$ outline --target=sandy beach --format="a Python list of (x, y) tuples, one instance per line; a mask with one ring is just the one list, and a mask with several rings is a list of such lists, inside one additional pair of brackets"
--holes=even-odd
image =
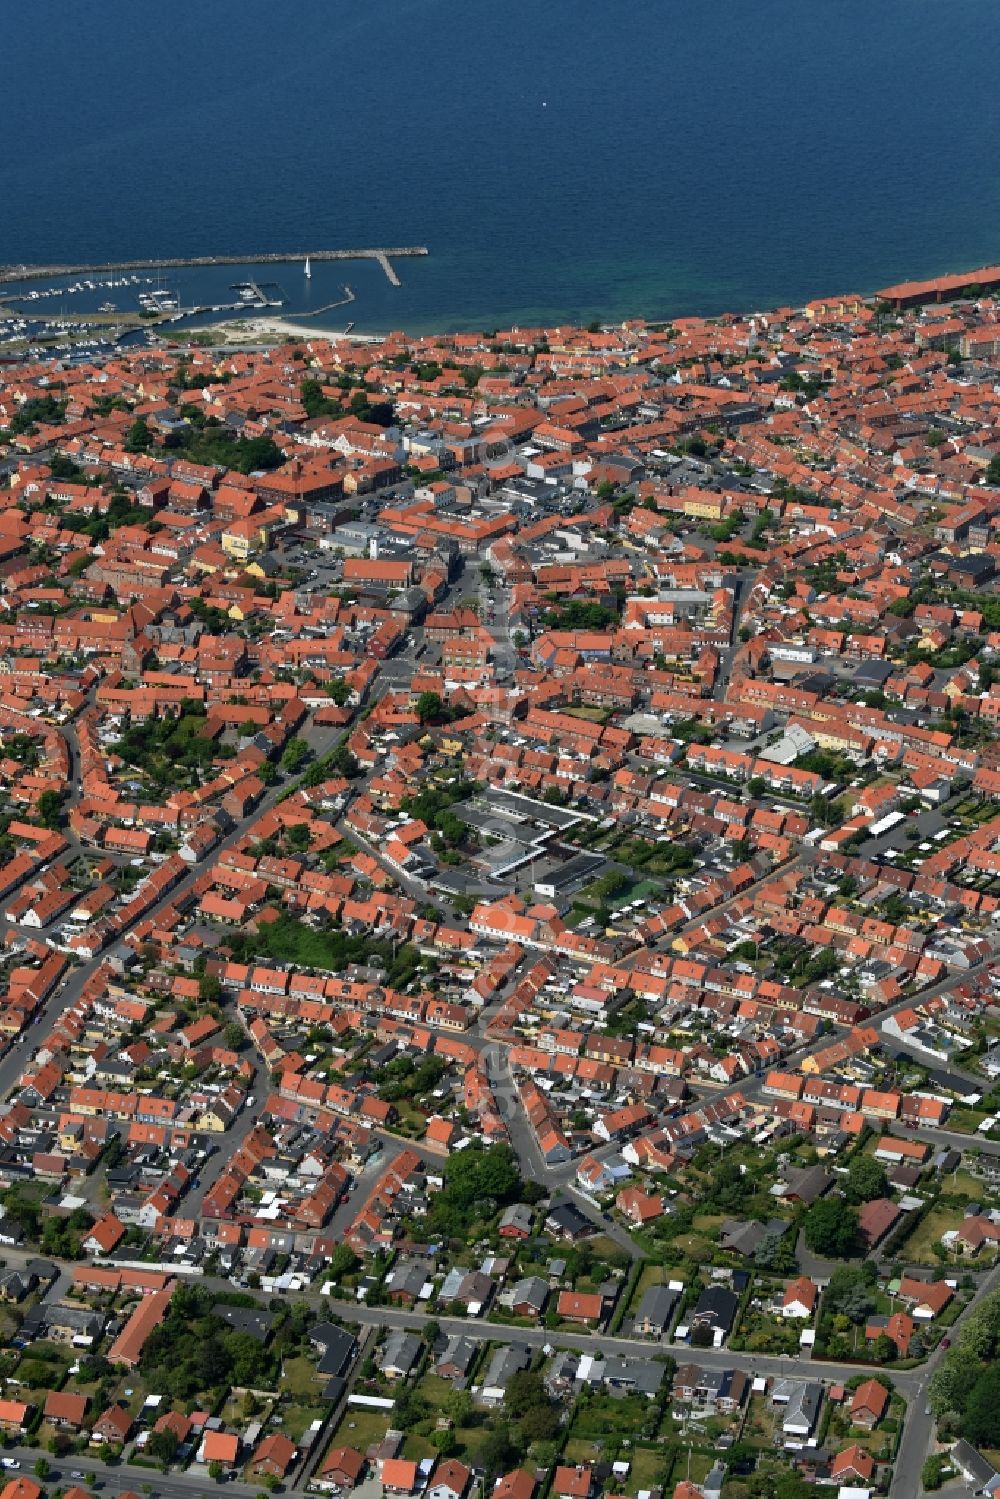
[(352, 331), (348, 334), (318, 327), (307, 321), (299, 322), (285, 318), (269, 317), (237, 318), (217, 322), (194, 331), (205, 332), (220, 336), (229, 344), (245, 343), (256, 344), (273, 339), (276, 343), (288, 339), (303, 339), (316, 342), (347, 342), (363, 344), (383, 342), (383, 336)]

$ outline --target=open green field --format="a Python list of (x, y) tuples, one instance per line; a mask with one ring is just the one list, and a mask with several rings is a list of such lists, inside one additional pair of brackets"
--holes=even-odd
[(963, 1217), (961, 1210), (941, 1209), (934, 1209), (920, 1223), (911, 1237), (905, 1241), (900, 1250), (901, 1257), (922, 1263), (934, 1264), (938, 1263), (938, 1258), (934, 1251), (934, 1245), (939, 1244), (943, 1233), (959, 1228)]
[(648, 1490), (659, 1486), (666, 1466), (667, 1454), (650, 1448), (635, 1446), (627, 1455), (631, 1465), (628, 1477), (625, 1481), (626, 1492), (631, 1495), (637, 1495), (640, 1490)]
[(315, 1362), (303, 1355), (294, 1358), (286, 1359), (282, 1366), (281, 1391), (294, 1397), (314, 1397), (325, 1380), (317, 1376)]
[(578, 1465), (596, 1462), (601, 1454), (593, 1441), (578, 1437), (572, 1437), (567, 1440), (562, 1458), (567, 1465)]
[(948, 1116), (947, 1127), (951, 1131), (969, 1134), (975, 1134), (983, 1120), (991, 1116), (986, 1111), (958, 1106), (952, 1109)]
[(350, 1445), (364, 1453), (368, 1447), (381, 1442), (389, 1428), (391, 1412), (377, 1411), (348, 1406), (337, 1428), (332, 1445)]
[(329, 1414), (329, 1407), (320, 1403), (312, 1404), (295, 1402), (288, 1405), (283, 1405), (280, 1412), (283, 1433), (296, 1443), (300, 1442), (305, 1433), (315, 1420), (321, 1421)]

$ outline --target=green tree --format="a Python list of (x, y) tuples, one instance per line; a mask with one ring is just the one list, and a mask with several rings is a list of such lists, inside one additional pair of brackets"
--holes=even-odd
[(176, 1454), (179, 1443), (178, 1437), (175, 1431), (166, 1428), (160, 1431), (154, 1431), (150, 1433), (148, 1441), (148, 1450), (152, 1456), (166, 1464), (172, 1463)]
[(289, 774), (295, 774), (301, 769), (309, 754), (309, 747), (305, 740), (299, 737), (294, 737), (289, 740), (284, 749), (281, 759), (282, 768)]
[(47, 789), (40, 794), (37, 805), (37, 812), (39, 819), (44, 827), (54, 830), (58, 829), (61, 820), (62, 794), (52, 789)]
[(921, 1473), (921, 1482), (924, 1489), (928, 1491), (938, 1490), (942, 1485), (946, 1466), (946, 1460), (942, 1454), (931, 1454), (924, 1462)]
[(454, 1236), (464, 1233), (474, 1218), (489, 1216), (517, 1197), (521, 1183), (514, 1156), (509, 1146), (502, 1144), (485, 1149), (475, 1145), (450, 1157), (444, 1167), (445, 1185), (432, 1199), (431, 1217), (435, 1227)]
[(360, 1261), (347, 1244), (340, 1243), (334, 1249), (327, 1267), (327, 1273), (330, 1279), (338, 1283), (347, 1275), (351, 1274), (358, 1268)]
[(815, 1202), (809, 1209), (803, 1221), (803, 1231), (807, 1245), (815, 1253), (828, 1259), (845, 1259), (859, 1252), (859, 1223), (857, 1211), (843, 1199), (836, 1197), (828, 1197)]
[(871, 1289), (863, 1283), (859, 1283), (845, 1290), (837, 1300), (828, 1297), (830, 1308), (855, 1325), (861, 1325), (875, 1308), (877, 1302)]
[(246, 1040), (246, 1034), (241, 1024), (235, 1020), (225, 1025), (223, 1034), (226, 1045), (231, 1051), (240, 1051)]
[(428, 1411), (427, 1403), (415, 1390), (407, 1388), (400, 1393), (396, 1400), (394, 1411), (394, 1424), (401, 1430), (409, 1430), (427, 1417)]
[(966, 1439), (979, 1447), (995, 1447), (1000, 1444), (1000, 1365), (994, 1365), (983, 1370), (977, 1379), (962, 1415), (961, 1429)]
[(525, 1368), (514, 1373), (508, 1382), (504, 1397), (504, 1406), (506, 1413), (515, 1418), (521, 1417), (534, 1408), (548, 1403), (548, 1397), (540, 1372)]
[(859, 1153), (852, 1158), (849, 1165), (847, 1181), (847, 1193), (854, 1202), (868, 1202), (886, 1196), (888, 1189), (888, 1181), (883, 1165), (871, 1155)]
[(546, 1400), (525, 1411), (521, 1418), (519, 1426), (521, 1436), (528, 1445), (541, 1441), (548, 1441), (554, 1438), (559, 1431), (560, 1423), (558, 1412), (550, 1401)]
[(810, 1499), (814, 1494), (814, 1485), (807, 1482), (801, 1474), (793, 1471), (784, 1471), (776, 1477), (773, 1487), (773, 1499)]
[(221, 983), (216, 974), (202, 973), (198, 980), (198, 997), (201, 1002), (207, 1004), (216, 1004), (220, 1001), (222, 992)]
[(124, 442), (125, 450), (131, 453), (138, 453), (147, 452), (152, 444), (153, 439), (147, 422), (142, 418), (137, 418), (128, 429)]
[(425, 691), (419, 694), (416, 703), (416, 710), (418, 718), (422, 725), (438, 722), (444, 714), (444, 704), (439, 694), (433, 691)]
[(314, 378), (307, 378), (300, 383), (300, 399), (308, 417), (314, 419), (323, 416), (339, 416), (343, 414), (343, 408), (339, 401), (325, 396), (321, 382)]
[(484, 1492), (490, 1492), (494, 1480), (519, 1462), (523, 1454), (523, 1450), (505, 1423), (499, 1423), (486, 1435), (479, 1454), (479, 1464), (484, 1469), (487, 1482)]
[(467, 1426), (475, 1411), (473, 1398), (467, 1390), (452, 1388), (445, 1395), (443, 1401), (443, 1411), (457, 1426)]
[(794, 1271), (796, 1263), (793, 1243), (788, 1233), (778, 1230), (766, 1234), (754, 1250), (754, 1263), (760, 1268), (769, 1270), (781, 1274), (790, 1274)]
[(441, 1335), (440, 1323), (436, 1319), (432, 1318), (427, 1320), (422, 1326), (421, 1335), (424, 1342), (429, 1349), (433, 1349), (436, 1345)]
[(300, 822), (292, 825), (287, 831), (285, 836), (287, 844), (294, 852), (305, 853), (311, 847), (312, 837), (309, 826), (306, 822)]
[(47, 1459), (43, 1457), (39, 1457), (33, 1465), (33, 1471), (38, 1479), (42, 1481), (48, 1476), (51, 1471), (51, 1466)]
[(357, 776), (360, 771), (359, 763), (351, 750), (345, 745), (341, 745), (333, 752), (332, 761), (333, 768), (348, 780)]

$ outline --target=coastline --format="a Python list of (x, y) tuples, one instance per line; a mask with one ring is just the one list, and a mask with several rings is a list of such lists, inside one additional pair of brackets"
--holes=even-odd
[(308, 323), (280, 317), (255, 317), (222, 320), (190, 330), (177, 330), (218, 336), (230, 343), (259, 343), (263, 339), (272, 339), (277, 343), (284, 340), (301, 338), (316, 342), (346, 341), (361, 344), (376, 344), (384, 341), (385, 335), (353, 330), (349, 333), (321, 328)]

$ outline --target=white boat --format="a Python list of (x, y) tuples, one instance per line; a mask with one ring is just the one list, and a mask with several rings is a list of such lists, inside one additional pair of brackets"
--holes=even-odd
[(311, 279), (312, 274), (311, 269), (310, 257), (308, 255), (305, 260), (304, 270), (304, 274), (307, 279)]

